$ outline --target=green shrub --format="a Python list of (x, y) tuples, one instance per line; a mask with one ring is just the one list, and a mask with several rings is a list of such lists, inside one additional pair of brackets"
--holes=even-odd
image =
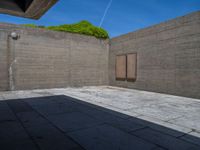
[(25, 26), (35, 28), (44, 28), (49, 30), (58, 31), (74, 33), (82, 34), (91, 36), (95, 36), (97, 38), (105, 39), (109, 38), (109, 36), (107, 32), (107, 31), (102, 28), (97, 27), (91, 24), (90, 22), (86, 21), (81, 21), (81, 22), (74, 24), (67, 24), (56, 26), (52, 26), (46, 27), (42, 26), (38, 26), (31, 24), (23, 25)]
[(33, 24), (25, 24), (22, 26), (34, 28), (38, 28), (39, 27)]

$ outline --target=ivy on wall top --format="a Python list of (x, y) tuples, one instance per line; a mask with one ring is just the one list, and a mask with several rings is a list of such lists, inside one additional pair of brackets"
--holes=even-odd
[(27, 24), (23, 25), (23, 26), (35, 28), (42, 28), (55, 31), (59, 31), (66, 32), (82, 34), (96, 37), (97, 38), (104, 39), (108, 39), (109, 37), (109, 35), (107, 31), (102, 28), (97, 27), (91, 24), (90, 22), (86, 21), (81, 21), (81, 22), (74, 24), (67, 24), (56, 26), (49, 26), (47, 27), (43, 26), (39, 26), (32, 24)]

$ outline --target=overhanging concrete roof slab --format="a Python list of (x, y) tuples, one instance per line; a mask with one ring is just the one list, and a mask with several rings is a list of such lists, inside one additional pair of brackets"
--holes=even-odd
[(51, 7), (59, 0), (0, 0), (0, 13), (2, 13), (17, 16), (34, 19), (38, 19)]

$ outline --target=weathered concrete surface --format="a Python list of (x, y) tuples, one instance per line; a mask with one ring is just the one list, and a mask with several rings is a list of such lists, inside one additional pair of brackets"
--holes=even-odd
[[(1, 41), (3, 43), (0, 49), (1, 56), (0, 57), (5, 58), (0, 60), (1, 61), (0, 68), (4, 69), (0, 75), (0, 82), (3, 82), (0, 85), (0, 89), (6, 90), (8, 88), (4, 85), (10, 82), (10, 90), (15, 90), (49, 88), (74, 86), (95, 85), (108, 85), (108, 59), (109, 49), (107, 40), (100, 40), (93, 37), (76, 34), (57, 32), (47, 30), (26, 28), (24, 27), (6, 24), (0, 24), (0, 28), (4, 31), (0, 31)], [(21, 36), (17, 41), (8, 36), (13, 30)], [(9, 60), (7, 70), (5, 65), (7, 62), (6, 60), (7, 56)], [(9, 79), (7, 78), (6, 74), (10, 69)]]
[[(111, 39), (110, 47), (109, 62), (109, 69), (110, 85), (119, 86), (150, 91), (165, 93), (189, 97), (200, 98), (200, 40), (200, 12), (196, 12), (191, 14), (181, 17), (147, 28), (134, 32), (130, 33)], [(137, 77), (136, 82), (116, 81), (115, 76), (115, 59), (116, 55), (126, 54), (129, 53), (137, 53), (138, 58), (137, 67)]]
[(29, 18), (34, 19), (38, 19), (51, 7), (59, 0), (43, 0), (41, 3), (41, 0), (7, 0), (1, 0), (0, 3), (0, 13), (2, 13), (17, 16)]
[(1, 44), (0, 49), (0, 91), (3, 91), (8, 90), (9, 86), (8, 77), (8, 63), (7, 48), (7, 34), (6, 32), (2, 32), (1, 30), (0, 37), (0, 46)]
[[(75, 34), (57, 32), (40, 29), (32, 29), (9, 24), (0, 24), (0, 38), (2, 45), (0, 49), (0, 68), (1, 72), (0, 77), (0, 90), (20, 90), (50, 88), (62, 88), (70, 86), (90, 86), (107, 85), (124, 87), (170, 94), (196, 98), (200, 98), (200, 21), (200, 12), (196, 12), (191, 14), (144, 29), (115, 38), (111, 39), (109, 45), (109, 40), (102, 40), (92, 37)], [(116, 81), (115, 72), (115, 58), (117, 54), (137, 53), (137, 77), (136, 82)], [(13, 30), (21, 36), (18, 40), (13, 40), (8, 36)]]
[(0, 92), (0, 100), (0, 149), (11, 150), (17, 148), (21, 150), (32, 149), (52, 150), (63, 149), (108, 150), (114, 150), (118, 149), (127, 150), (133, 149), (138, 150), (165, 150), (163, 149), (175, 150), (179, 149), (184, 150), (200, 150), (200, 124), (199, 119), (194, 119), (200, 112), (199, 106), (200, 101), (196, 99), (187, 98), (168, 95), (142, 91), (112, 87), (100, 86), (102, 87), (89, 87), (77, 88), (55, 89), (38, 90), (26, 91)]

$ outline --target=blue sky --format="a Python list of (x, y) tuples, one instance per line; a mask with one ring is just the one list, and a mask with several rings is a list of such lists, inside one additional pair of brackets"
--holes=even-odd
[[(113, 0), (112, 4), (108, 12), (102, 25), (102, 27), (106, 29), (109, 33), (111, 37), (113, 37), (133, 31), (156, 24), (166, 20), (172, 19), (176, 17), (184, 15), (195, 11), (200, 10), (200, 0)], [(99, 25), (104, 12), (110, 0), (60, 0), (57, 4), (50, 9), (41, 19), (37, 20), (26, 19), (17, 17), (13, 17), (8, 15), (0, 15), (0, 22), (5, 22), (19, 24), (24, 24), (31, 23), (39, 25), (55, 25), (73, 23), (78, 22), (82, 20), (87, 20), (98, 26)]]

